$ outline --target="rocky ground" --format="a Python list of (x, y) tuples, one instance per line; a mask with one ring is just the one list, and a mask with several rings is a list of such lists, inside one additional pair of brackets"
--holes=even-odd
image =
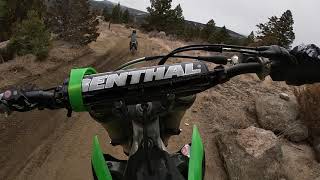
[[(296, 101), (291, 87), (279, 82), (273, 82), (269, 79), (262, 82), (254, 75), (249, 74), (236, 77), (228, 82), (215, 87), (197, 95), (197, 99), (193, 106), (187, 111), (181, 123), (182, 134), (172, 138), (169, 143), (169, 150), (174, 151), (190, 141), (193, 123), (198, 126), (205, 145), (206, 155), (206, 180), (222, 180), (226, 179), (239, 180), (256, 179), (309, 180), (320, 179), (320, 166), (315, 160), (313, 149), (307, 144), (308, 130), (300, 120)], [(125, 158), (120, 147), (113, 147), (108, 144), (109, 139), (103, 128), (86, 113), (74, 113), (72, 118), (67, 118), (65, 110), (53, 111), (44, 110), (25, 113), (14, 113), (7, 118), (0, 116), (0, 179), (30, 179), (34, 180), (41, 179), (51, 180), (55, 179), (64, 180), (92, 179), (90, 162), (91, 146), (93, 136), (98, 134), (105, 153), (110, 153), (119, 158)], [(129, 53), (128, 48), (130, 30), (120, 25), (113, 25), (110, 31), (107, 23), (101, 23), (100, 28), (101, 35), (98, 40), (85, 48), (74, 47), (64, 42), (54, 42), (48, 60), (39, 63), (31, 56), (20, 57), (8, 63), (0, 64), (0, 85), (2, 89), (27, 83), (34, 83), (41, 87), (50, 87), (61, 83), (68, 75), (71, 68), (93, 66), (100, 72), (112, 70), (125, 61), (139, 57), (160, 54), (187, 43), (156, 37), (150, 38), (147, 34), (139, 33), (139, 52), (134, 56)], [(280, 99), (280, 93), (285, 93), (289, 96), (282, 95)]]

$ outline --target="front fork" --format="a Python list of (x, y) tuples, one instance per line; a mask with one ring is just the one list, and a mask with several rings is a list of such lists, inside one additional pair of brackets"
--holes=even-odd
[(132, 129), (133, 133), (130, 154), (131, 155), (135, 154), (141, 145), (145, 148), (151, 148), (152, 146), (156, 146), (160, 149), (166, 151), (166, 148), (161, 138), (160, 125), (159, 120), (159, 116), (153, 116), (153, 104), (151, 103), (148, 103), (144, 104), (140, 104), (136, 106), (136, 109), (137, 115), (141, 117), (136, 119), (132, 121)]

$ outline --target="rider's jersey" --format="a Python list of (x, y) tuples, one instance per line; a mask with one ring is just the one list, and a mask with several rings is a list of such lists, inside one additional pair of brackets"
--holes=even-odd
[(132, 33), (131, 36), (131, 42), (136, 42), (137, 41), (137, 37), (136, 33)]

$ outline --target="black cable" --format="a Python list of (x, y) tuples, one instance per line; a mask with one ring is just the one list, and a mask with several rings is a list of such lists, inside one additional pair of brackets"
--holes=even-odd
[[(236, 46), (234, 45), (215, 44), (211, 44), (207, 45), (191, 45), (178, 48), (169, 53), (167, 56), (163, 57), (161, 61), (157, 64), (159, 65), (163, 65), (169, 58), (175, 54), (182, 52), (190, 51), (195, 50), (200, 50), (212, 52), (219, 52), (221, 53), (225, 50), (222, 48), (232, 48), (228, 51), (232, 52), (236, 52), (254, 54), (258, 54), (259, 49), (255, 47)], [(252, 50), (250, 51), (247, 50)]]
[(191, 45), (180, 47), (172, 51), (173, 52), (183, 49), (191, 48), (196, 47), (215, 47), (230, 48), (241, 49), (254, 50), (259, 51), (259, 48), (255, 47), (238, 46), (234, 45), (217, 44), (216, 44), (200, 44), (196, 45)]
[(181, 49), (175, 50), (170, 53), (161, 59), (159, 63), (158, 64), (158, 65), (162, 65), (171, 57), (175, 54), (182, 52), (193, 51), (200, 50), (205, 51), (222, 52), (222, 46), (204, 46), (202, 47), (194, 47), (183, 49)]
[[(140, 62), (147, 61), (151, 61), (159, 59), (165, 57), (165, 55), (160, 55), (162, 56), (155, 56), (142, 58), (131, 61), (128, 62), (122, 65), (115, 70), (120, 70), (131, 65), (133, 65)], [(198, 59), (198, 57), (197, 56), (193, 56), (179, 55), (175, 55), (171, 57), (174, 58), (178, 58), (193, 59)]]
[[(162, 58), (158, 64), (159, 65), (163, 65), (168, 59), (173, 57), (177, 58), (198, 59), (198, 57), (191, 56), (175, 55), (175, 54), (183, 52), (200, 50), (205, 51), (218, 52), (222, 53), (223, 51), (234, 52), (244, 53), (253, 54), (258, 54), (259, 48), (253, 47), (237, 46), (233, 45), (215, 44), (207, 44), (203, 45), (191, 45), (178, 48), (172, 51), (168, 54), (164, 56), (158, 56), (146, 57), (139, 59), (131, 61), (122, 65), (118, 68), (115, 70), (119, 70), (134, 64), (145, 61), (150, 61)], [(229, 49), (222, 49), (224, 48), (231, 48)], [(205, 62), (207, 60), (201, 59)], [(252, 51), (247, 51), (250, 50)]]

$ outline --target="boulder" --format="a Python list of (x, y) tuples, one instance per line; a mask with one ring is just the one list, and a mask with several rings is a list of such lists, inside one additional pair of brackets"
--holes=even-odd
[(220, 156), (224, 164), (228, 178), (228, 179), (233, 180), (255, 180), (259, 179), (270, 180), (279, 179), (283, 178), (286, 179), (281, 163), (282, 156), (281, 147), (278, 139), (273, 132), (251, 126), (251, 127), (245, 129), (223, 133), (218, 136), (217, 144), (219, 151)]
[(298, 115), (299, 111), (298, 108), (298, 104), (295, 97), (291, 97), (288, 99), (283, 99), (278, 96), (261, 96), (255, 99), (256, 111), (259, 125), (264, 129), (270, 130), (276, 133), (276, 134), (283, 135), (293, 142), (299, 142), (305, 140), (308, 136), (308, 130), (306, 126), (302, 124), (302, 122), (298, 119)]
[(157, 37), (158, 32), (156, 31), (152, 31), (148, 33), (149, 38), (153, 38)]
[(282, 162), (285, 174), (287, 174), (287, 180), (320, 180), (320, 164), (315, 160), (314, 153), (311, 147), (307, 145), (296, 145), (292, 143), (288, 142), (284, 142), (281, 148), (283, 156)]
[(10, 41), (9, 40), (7, 41), (0, 42), (0, 63), (3, 63), (9, 59), (12, 59), (13, 57), (13, 53), (9, 52), (7, 46), (8, 48), (8, 45)]
[(164, 31), (160, 31), (157, 36), (160, 38), (165, 38), (166, 37), (166, 33)]
[(162, 38), (162, 39), (166, 38), (166, 33), (163, 31), (157, 32), (159, 31), (152, 31), (150, 32), (149, 32), (148, 36), (151, 38)]

